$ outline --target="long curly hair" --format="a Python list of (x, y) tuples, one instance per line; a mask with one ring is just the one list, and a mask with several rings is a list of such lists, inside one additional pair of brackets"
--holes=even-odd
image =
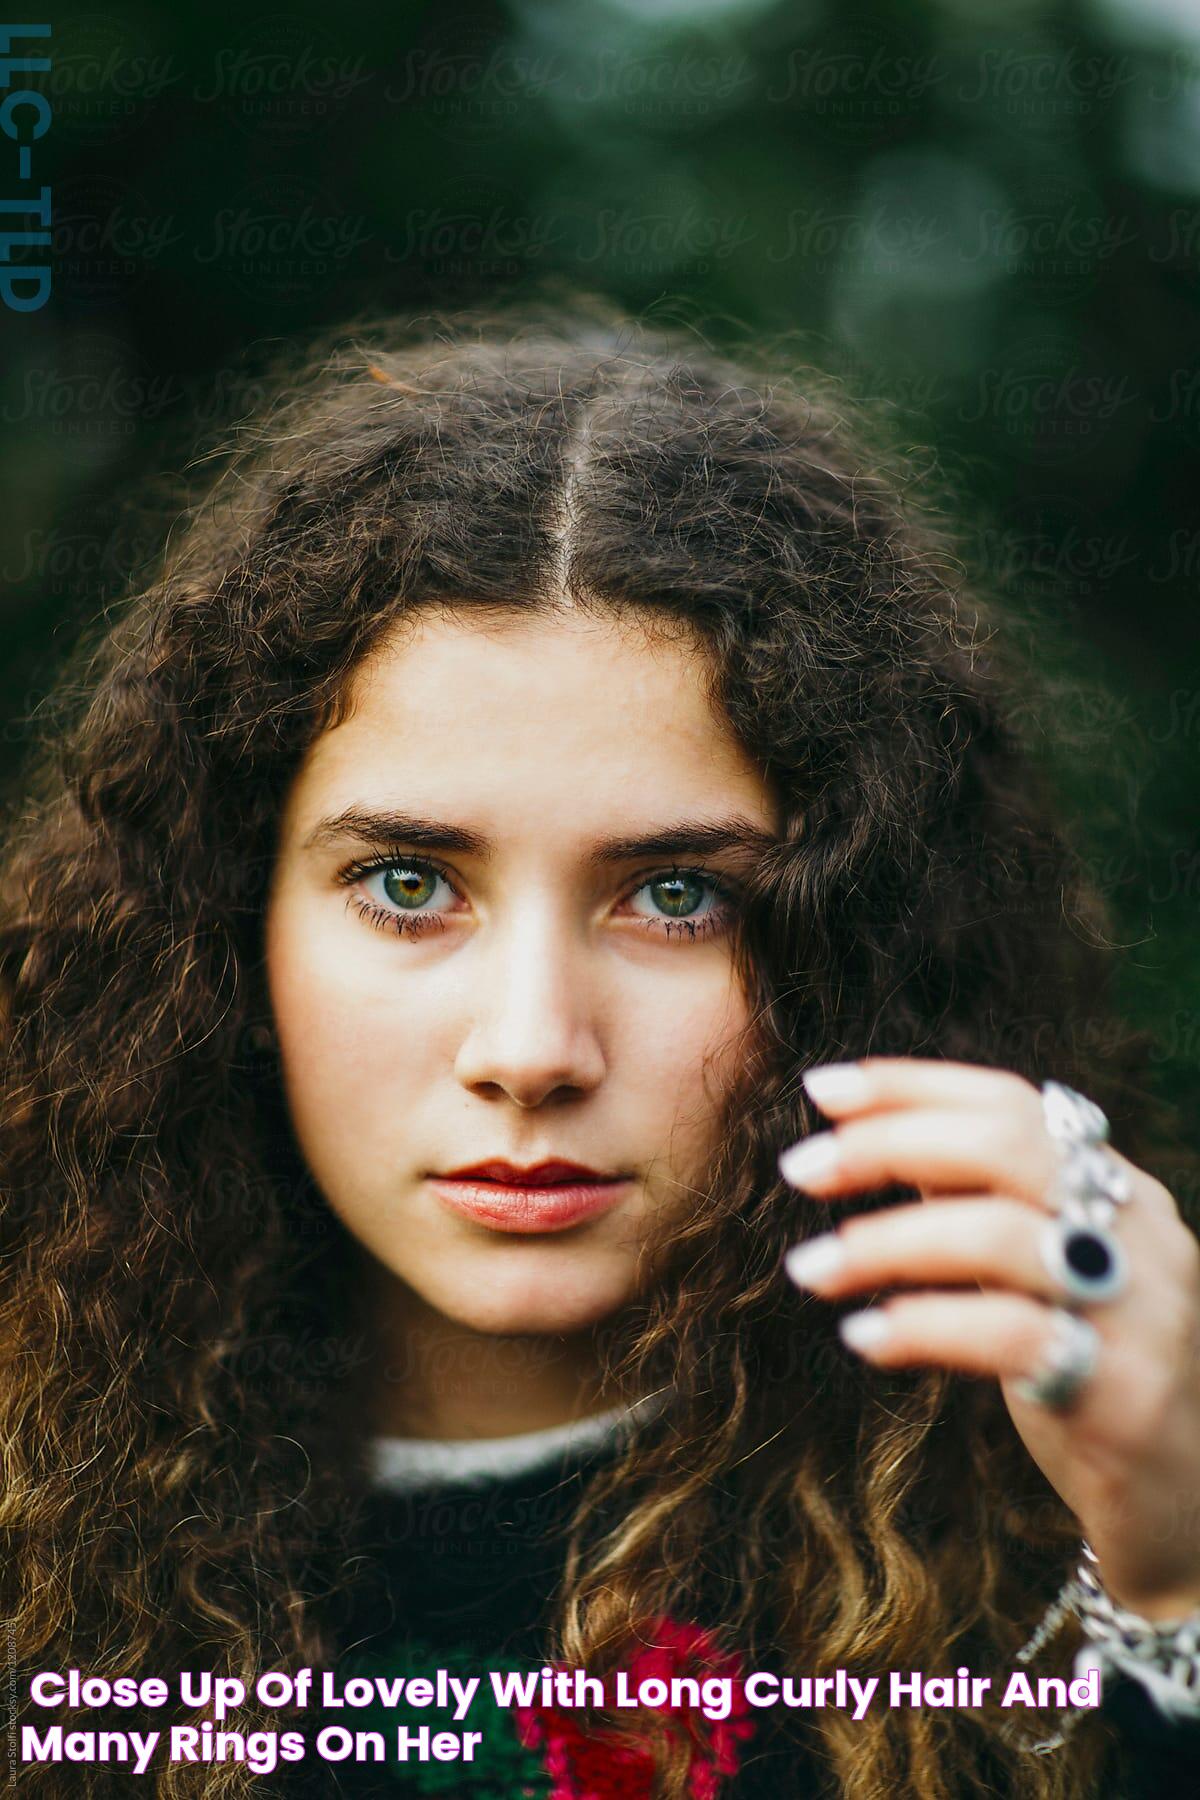
[[(929, 488), (827, 379), (716, 351), (695, 329), (649, 327), (588, 298), (356, 328), (308, 349), (170, 537), (151, 586), (122, 602), (62, 672), (55, 726), (32, 755), (7, 826), (0, 923), (0, 996), (5, 1034), (0, 1235), (0, 1597), (18, 1689), (45, 1667), (110, 1675), (204, 1667), (239, 1677), (336, 1661), (345, 1590), (362, 1564), (363, 1485), (353, 1409), (331, 1403), (362, 1374), (343, 1240), (291, 1137), (277, 1061), (264, 1048), (263, 912), (282, 797), (308, 744), (341, 716), (350, 675), (383, 634), (424, 604), (530, 611), (571, 603), (699, 634), (716, 702), (787, 801), (785, 832), (755, 874), (734, 945), (752, 1019), (706, 1190), (669, 1232), (654, 1287), (611, 1330), (612, 1367), (630, 1391), (663, 1394), (664, 1409), (586, 1490), (565, 1562), (554, 1644), (572, 1665), (614, 1666), (649, 1617), (693, 1617), (718, 1594), (727, 1641), (784, 1670), (1006, 1668), (1074, 1558), (1078, 1529), (1020, 1446), (994, 1382), (864, 1368), (840, 1348), (833, 1308), (799, 1298), (780, 1273), (785, 1247), (829, 1218), (779, 1180), (776, 1152), (816, 1124), (797, 1077), (812, 1062), (876, 1052), (947, 1056), (1065, 1078), (1098, 1096), (1131, 1154), (1141, 1107), (1139, 1042), (1105, 1016), (1109, 932), (1004, 707), (1014, 679)], [(833, 1795), (1086, 1794), (1110, 1745), (1097, 1719), (1047, 1757), (1015, 1745), (999, 1715), (898, 1708), (849, 1723), (830, 1710), (795, 1726)], [(215, 1800), (263, 1788), (245, 1763), (213, 1761), (162, 1768), (156, 1792)], [(661, 1793), (685, 1793), (684, 1751), (666, 1735), (658, 1747)], [(122, 1772), (76, 1765), (73, 1793), (121, 1792)], [(59, 1791), (60, 1770), (17, 1769), (31, 1793)], [(250, 1699), (238, 1729), (282, 1723)]]

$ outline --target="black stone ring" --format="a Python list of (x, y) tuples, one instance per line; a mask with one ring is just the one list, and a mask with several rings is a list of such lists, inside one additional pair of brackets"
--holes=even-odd
[(1044, 1227), (1039, 1241), (1043, 1262), (1065, 1298), (1076, 1304), (1092, 1304), (1111, 1300), (1125, 1288), (1127, 1280), (1127, 1262), (1122, 1248), (1109, 1230), (1097, 1223), (1084, 1223), (1060, 1215)]

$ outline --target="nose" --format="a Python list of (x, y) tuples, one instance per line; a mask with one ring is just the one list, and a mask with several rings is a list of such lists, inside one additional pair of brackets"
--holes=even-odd
[(606, 1062), (584, 961), (585, 951), (564, 921), (556, 925), (547, 907), (532, 905), (478, 949), (480, 959), (471, 996), (471, 1023), (456, 1058), (455, 1074), (464, 1087), (482, 1094), (504, 1094), (522, 1108), (534, 1108), (562, 1089), (562, 1098), (594, 1091), (606, 1073)]

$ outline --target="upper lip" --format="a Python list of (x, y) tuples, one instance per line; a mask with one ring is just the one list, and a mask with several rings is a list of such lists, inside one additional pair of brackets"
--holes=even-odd
[(554, 1159), (523, 1167), (502, 1159), (490, 1159), (459, 1167), (445, 1172), (445, 1178), (477, 1178), (523, 1186), (544, 1186), (571, 1181), (611, 1181), (622, 1179), (619, 1175), (607, 1174), (573, 1161)]

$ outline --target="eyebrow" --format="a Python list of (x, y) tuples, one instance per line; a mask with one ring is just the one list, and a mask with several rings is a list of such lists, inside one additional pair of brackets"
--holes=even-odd
[[(586, 860), (592, 867), (605, 867), (646, 857), (709, 856), (731, 850), (760, 852), (779, 842), (775, 835), (738, 814), (715, 820), (686, 819), (659, 826), (645, 833), (602, 838), (592, 848)], [(352, 807), (320, 821), (305, 840), (302, 849), (323, 847), (346, 837), (370, 846), (409, 845), (488, 858), (495, 847), (491, 839), (475, 831), (434, 819), (395, 812)]]

